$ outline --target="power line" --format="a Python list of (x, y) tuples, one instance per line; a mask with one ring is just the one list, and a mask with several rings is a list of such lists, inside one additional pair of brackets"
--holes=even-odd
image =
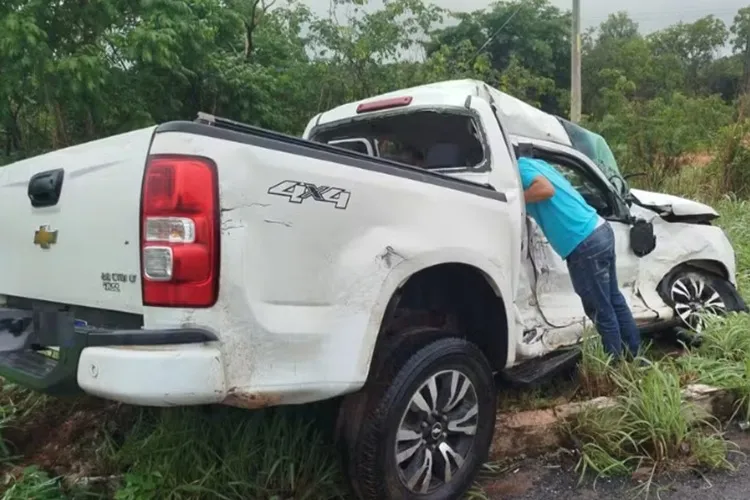
[(469, 60), (469, 62), (473, 61), (489, 44), (512, 20), (520, 11), (523, 5), (520, 1), (519, 4), (515, 11), (511, 14), (505, 22), (491, 35), (487, 40), (476, 52)]

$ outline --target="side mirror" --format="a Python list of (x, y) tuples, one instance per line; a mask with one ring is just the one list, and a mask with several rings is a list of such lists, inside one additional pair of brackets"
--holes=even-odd
[(652, 223), (644, 219), (638, 219), (634, 218), (630, 232), (630, 246), (635, 255), (639, 257), (643, 257), (654, 251), (656, 244), (656, 238), (653, 225)]

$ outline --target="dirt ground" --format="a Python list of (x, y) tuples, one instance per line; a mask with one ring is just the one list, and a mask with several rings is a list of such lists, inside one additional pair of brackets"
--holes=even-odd
[[(586, 479), (579, 484), (579, 476), (574, 469), (575, 461), (562, 455), (555, 458), (522, 461), (500, 478), (486, 481), (483, 485), (486, 493), (494, 500), (548, 500), (552, 499), (577, 500), (621, 500), (635, 497), (636, 491), (644, 483), (630, 479), (601, 479), (597, 481)], [(727, 435), (728, 439), (736, 443), (741, 449), (731, 457), (736, 471), (703, 473), (699, 471), (684, 472), (667, 477), (661, 477), (651, 490), (650, 498), (659, 498), (665, 500), (703, 500), (708, 497), (717, 500), (745, 500), (750, 498), (750, 466), (745, 455), (750, 454), (750, 433), (732, 429)]]
[(7, 471), (14, 475), (21, 472), (25, 466), (35, 465), (54, 475), (76, 476), (80, 477), (105, 475), (114, 473), (106, 459), (103, 447), (113, 440), (117, 440), (119, 435), (132, 424), (134, 409), (124, 405), (86, 397), (73, 399), (40, 398), (38, 404), (43, 406), (23, 413), (2, 429), (2, 435), (13, 459), (13, 467)]

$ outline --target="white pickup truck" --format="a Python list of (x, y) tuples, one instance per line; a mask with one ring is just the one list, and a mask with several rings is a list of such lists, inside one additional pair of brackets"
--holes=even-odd
[[(526, 383), (574, 360), (587, 320), (570, 283), (566, 267), (526, 215), (516, 161), (516, 150), (545, 159), (560, 169), (615, 229), (620, 285), (643, 329), (667, 328), (683, 321), (685, 328), (701, 329), (701, 311), (745, 310), (745, 305), (735, 288), (735, 256), (724, 232), (709, 221), (719, 215), (708, 206), (678, 198), (628, 189), (615, 166), (593, 159), (597, 136), (476, 81), (462, 80), (411, 88), (335, 108), (312, 118), (302, 140), (202, 114), (196, 122), (171, 122), (37, 156), (0, 169), (0, 376), (52, 395), (76, 390), (132, 404), (160, 406), (223, 404), (252, 408), (309, 402), (343, 396), (338, 427), (354, 492), (364, 499), (453, 499), (464, 493), (488, 452), (495, 425), (495, 374)], [(634, 226), (638, 229), (638, 249), (630, 241)]]

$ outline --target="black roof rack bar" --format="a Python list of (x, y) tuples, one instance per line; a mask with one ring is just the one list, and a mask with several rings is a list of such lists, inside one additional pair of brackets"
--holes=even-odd
[(257, 132), (258, 128), (250, 125), (217, 116), (203, 112), (199, 112), (197, 117), (194, 121), (198, 123), (219, 128), (232, 130), (240, 132)]

